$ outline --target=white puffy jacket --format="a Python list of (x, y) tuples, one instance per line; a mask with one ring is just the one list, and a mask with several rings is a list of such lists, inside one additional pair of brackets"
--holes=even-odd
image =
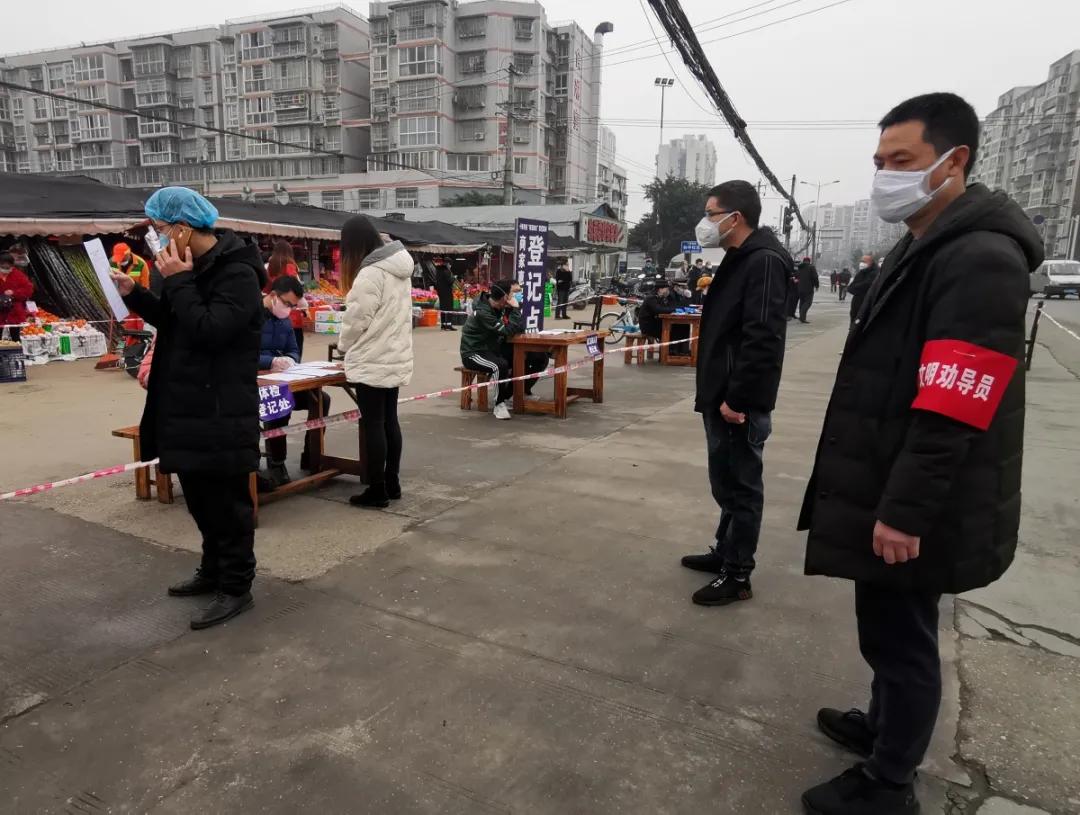
[(345, 309), (338, 346), (345, 356), (345, 370), (348, 381), (381, 388), (403, 387), (410, 382), (413, 366), (411, 280), (414, 265), (413, 259), (400, 242), (394, 241), (376, 250), (366, 257), (345, 299)]

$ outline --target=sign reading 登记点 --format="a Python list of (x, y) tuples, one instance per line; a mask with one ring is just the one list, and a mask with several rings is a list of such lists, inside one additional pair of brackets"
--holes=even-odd
[(522, 314), (527, 332), (543, 330), (543, 306), (545, 275), (547, 259), (549, 224), (544, 221), (520, 218), (516, 220), (515, 241), (515, 279), (521, 284), (523, 291)]

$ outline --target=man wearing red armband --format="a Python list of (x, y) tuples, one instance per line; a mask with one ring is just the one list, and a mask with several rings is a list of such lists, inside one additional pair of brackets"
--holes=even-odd
[(817, 724), (827, 736), (866, 759), (836, 778), (804, 793), (805, 810), (816, 815), (896, 815), (919, 811), (912, 781), (931, 739), (942, 696), (937, 612), (941, 595), (979, 588), (999, 579), (1013, 560), (1018, 538), (1024, 411), (1023, 359), (1029, 275), (1043, 260), (1042, 242), (1021, 208), (1004, 194), (965, 181), (975, 161), (980, 125), (972, 106), (954, 94), (934, 93), (904, 101), (882, 119), (872, 196), (875, 211), (887, 222), (905, 222), (909, 230), (887, 257), (850, 332), (837, 373), (798, 527), (809, 530), (805, 573), (853, 579), (860, 651), (874, 673), (868, 711), (821, 709)]

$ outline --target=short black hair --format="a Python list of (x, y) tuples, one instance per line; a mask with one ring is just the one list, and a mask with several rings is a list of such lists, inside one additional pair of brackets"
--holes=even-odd
[(304, 289), (299, 279), (290, 275), (282, 275), (275, 279), (271, 286), (271, 291), (279, 295), (287, 293), (292, 293), (298, 298), (303, 298), (304, 294)]
[(500, 300), (505, 298), (510, 294), (514, 281), (509, 279), (492, 282), (489, 294), (490, 298)]
[(924, 125), (923, 141), (933, 146), (939, 157), (952, 148), (963, 145), (969, 147), (970, 154), (964, 169), (965, 177), (969, 174), (975, 162), (979, 144), (979, 120), (972, 105), (958, 95), (947, 92), (937, 92), (913, 97), (899, 104), (886, 114), (879, 123), (881, 130), (910, 121), (918, 121)]
[(754, 230), (758, 228), (762, 208), (760, 198), (755, 187), (745, 180), (732, 180), (721, 183), (709, 190), (707, 197), (716, 199), (724, 209), (739, 212), (750, 227)]

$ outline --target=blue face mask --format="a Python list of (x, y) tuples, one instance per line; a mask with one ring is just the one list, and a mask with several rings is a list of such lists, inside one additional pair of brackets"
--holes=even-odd
[(515, 300), (519, 306), (523, 303), (523, 292), (519, 292), (514, 295)]

